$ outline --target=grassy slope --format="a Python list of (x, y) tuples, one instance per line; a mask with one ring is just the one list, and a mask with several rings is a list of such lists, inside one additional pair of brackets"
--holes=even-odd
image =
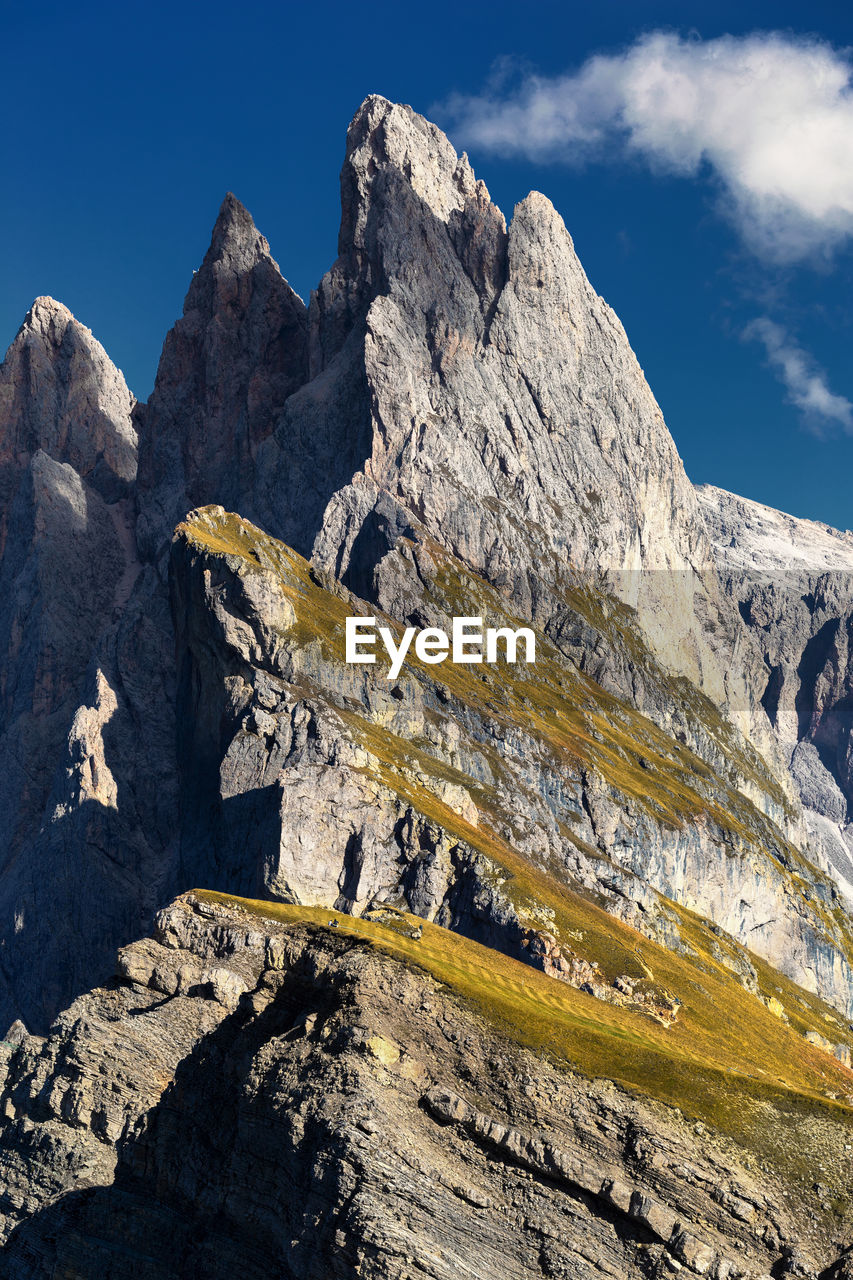
[[(790, 1142), (791, 1130), (780, 1144), (779, 1120), (809, 1125), (853, 1126), (853, 1074), (767, 1010), (758, 998), (747, 993), (730, 973), (719, 967), (705, 970), (651, 942), (579, 897), (574, 904), (575, 922), (607, 949), (637, 956), (685, 1000), (680, 1018), (669, 1028), (642, 1013), (610, 1005), (453, 932), (401, 913), (399, 928), (317, 908), (252, 901), (208, 891), (197, 891), (198, 898), (286, 925), (308, 924), (325, 930), (336, 919), (335, 937), (350, 937), (428, 972), (514, 1042), (567, 1064), (590, 1077), (608, 1079), (681, 1110), (686, 1117), (704, 1121), (758, 1155), (771, 1158), (796, 1180), (814, 1177), (815, 1158), (806, 1141)], [(818, 1024), (828, 1010), (812, 997), (803, 1009), (799, 989), (768, 971), (783, 1003), (801, 1021)], [(422, 924), (423, 938), (415, 941), (405, 930)]]

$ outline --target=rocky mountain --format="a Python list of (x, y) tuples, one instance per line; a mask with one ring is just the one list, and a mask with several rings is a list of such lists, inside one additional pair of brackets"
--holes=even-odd
[[(288, 285), (246, 209), (228, 195), (163, 354), (149, 404), (137, 406), (101, 348), (57, 302), (38, 300), (0, 368), (2, 700), (0, 798), (7, 836), (0, 864), (0, 1009), (8, 1031), (0, 1109), (0, 1210), (9, 1276), (243, 1275), (500, 1276), (845, 1276), (853, 1043), (847, 558), (850, 538), (692, 484), (619, 322), (588, 282), (557, 211), (534, 192), (506, 220), (445, 137), (412, 109), (369, 97), (351, 122), (342, 174), (339, 257), (305, 307)], [(535, 635), (536, 661), (436, 665), (411, 648), (397, 673), (344, 660), (345, 619), (374, 617), (392, 637), (464, 616)]]

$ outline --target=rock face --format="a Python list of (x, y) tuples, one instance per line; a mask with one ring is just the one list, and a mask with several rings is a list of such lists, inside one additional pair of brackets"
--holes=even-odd
[[(133, 881), (151, 876), (150, 847), (159, 805), (151, 806), (149, 827), (129, 792), (121, 794), (122, 820), (118, 822), (119, 785), (141, 737), (143, 749), (152, 743), (147, 725), (158, 722), (157, 700), (165, 664), (152, 661), (144, 675), (146, 717), (134, 724), (139, 703), (139, 632), (152, 624), (133, 612), (145, 577), (134, 537), (137, 436), (131, 419), (134, 402), (122, 378), (92, 335), (57, 302), (38, 299), (0, 368), (0, 446), (2, 450), (0, 642), (3, 652), (0, 812), (4, 829), (0, 891), (0, 966), (3, 978), (0, 1006), (7, 1020), (17, 1015), (38, 1026), (92, 979), (93, 965), (107, 963), (121, 932), (140, 926), (139, 895)], [(158, 775), (146, 765), (133, 790), (146, 790), (145, 777)], [(101, 916), (93, 930), (93, 910)], [(57, 927), (57, 902), (63, 903)]]
[[(0, 795), (6, 830), (16, 832), (4, 855), (6, 870), (0, 881), (0, 951), (5, 990), (0, 989), (0, 1015), (39, 1028), (110, 964), (115, 947), (150, 925), (154, 910), (179, 887), (174, 641), (163, 552), (175, 523), (195, 500), (250, 494), (254, 455), (285, 398), (305, 375), (306, 309), (284, 280), (246, 210), (230, 195), (223, 203), (204, 262), (191, 283), (183, 315), (167, 338), (153, 395), (147, 407), (135, 406), (122, 378), (90, 335), (60, 304), (39, 299), (9, 352), (0, 379), (4, 540), (0, 634), (7, 636), (3, 686), (8, 727), (0, 743), (8, 784)], [(140, 469), (136, 478), (136, 427), (141, 430)], [(54, 919), (57, 897), (64, 903), (61, 925)]]
[[(786, 799), (757, 756), (739, 755), (736, 734), (714, 715), (713, 705), (669, 683), (664, 693), (686, 748), (585, 676), (540, 634), (535, 666), (485, 670), (407, 662), (395, 684), (342, 660), (345, 616), (370, 608), (331, 580), (326, 590), (306, 561), (221, 507), (194, 512), (177, 530), (172, 557), (173, 607), (177, 626), (183, 810), (181, 866), (187, 882), (213, 873), (217, 884), (236, 893), (338, 908), (359, 915), (389, 902), (541, 966), (541, 933), (561, 907), (545, 887), (551, 879), (606, 901), (610, 910), (652, 937), (688, 947), (678, 905), (697, 911), (798, 982), (853, 1017), (853, 974), (847, 957), (853, 938), (833, 881), (806, 862), (762, 809), (774, 809), (783, 823)], [(503, 597), (451, 559), (413, 553), (424, 611), (463, 594), (492, 625), (509, 625)], [(544, 885), (512, 893), (519, 852), (545, 875)], [(635, 642), (632, 666), (651, 690), (659, 672)], [(747, 776), (764, 801), (759, 809), (739, 789)], [(750, 981), (751, 963), (744, 951), (731, 961)], [(556, 930), (568, 945), (572, 926)]]
[[(0, 1159), (5, 1185), (3, 1271), (12, 1280), (71, 1273), (79, 1280), (109, 1280), (132, 1271), (153, 1280), (176, 1280), (201, 1268), (208, 1277), (263, 1277), (275, 1266), (292, 1278), (343, 1275), (456, 1277), (470, 1270), (476, 1240), (476, 1274), (483, 1278), (609, 1275), (624, 1280), (675, 1271), (722, 1277), (764, 1277), (795, 1256), (805, 1277), (836, 1259), (821, 1236), (824, 1213), (812, 1192), (787, 1199), (729, 1140), (710, 1140), (702, 1124), (688, 1125), (672, 1108), (652, 1107), (607, 1083), (590, 1081), (508, 1040), (422, 969), (412, 969), (366, 943), (187, 897), (161, 913), (154, 940), (134, 944), (119, 955), (118, 980), (80, 999), (41, 1042), (26, 1038), (12, 1051), (1, 1103)], [(846, 1132), (828, 1117), (821, 1130), (822, 1150), (828, 1159)], [(843, 1160), (829, 1177), (837, 1185)]]
[(775, 730), (801, 797), (814, 856), (835, 876), (850, 901), (853, 896), (853, 669), (849, 658), (853, 633), (853, 534), (792, 517), (707, 485), (697, 490), (726, 591), (737, 604), (744, 622), (762, 649), (766, 672), (761, 701)]

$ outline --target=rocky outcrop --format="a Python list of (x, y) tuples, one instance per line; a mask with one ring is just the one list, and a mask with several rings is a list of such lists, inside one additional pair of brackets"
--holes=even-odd
[[(544, 1276), (637, 1278), (674, 1272), (731, 1279), (782, 1274), (786, 1259), (797, 1258), (801, 1276), (811, 1276), (838, 1257), (827, 1237), (828, 1198), (844, 1195), (845, 1162), (840, 1157), (818, 1194), (760, 1170), (752, 1154), (701, 1123), (689, 1124), (672, 1107), (652, 1106), (525, 1048), (435, 980), (428, 969), (407, 967), (365, 940), (275, 919), (202, 896), (179, 900), (158, 918), (156, 937), (123, 950), (116, 981), (79, 999), (42, 1042), (26, 1038), (12, 1050), (0, 1103), (0, 1166), (3, 1170), (4, 1272), (12, 1280), (72, 1272), (80, 1280), (106, 1280), (133, 1272), (155, 1280), (173, 1280), (201, 1267), (209, 1277), (262, 1277), (276, 1266), (291, 1278), (351, 1274), (454, 1278), (471, 1268), (473, 1240), (482, 1280)], [(821, 1124), (822, 1154), (829, 1163), (847, 1129), (828, 1115)]]

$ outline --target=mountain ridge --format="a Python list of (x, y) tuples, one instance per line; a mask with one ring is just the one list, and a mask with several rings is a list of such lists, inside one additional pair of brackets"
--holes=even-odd
[[(380, 938), (453, 936), (546, 984), (639, 1044), (650, 1033), (707, 1067), (733, 1034), (710, 1010), (729, 1000), (755, 1035), (785, 1040), (824, 1082), (802, 1106), (816, 1172), (826, 1107), (845, 1131), (853, 1006), (850, 677), (847, 658), (853, 616), (839, 534), (815, 530), (716, 489), (693, 488), (619, 320), (590, 286), (559, 213), (539, 192), (522, 200), (509, 224), (441, 131), (408, 108), (370, 96), (347, 131), (338, 258), (304, 307), (240, 201), (227, 194), (181, 315), (166, 338), (152, 397), (138, 406), (94, 339), (57, 303), (34, 305), (0, 375), (0, 517), (15, 539), (0, 548), (0, 578), (16, 608), (0, 621), (5, 650), (0, 756), (12, 762), (0, 798), (8, 838), (0, 869), (0, 1015), (12, 1022), (0, 1150), (15, 1188), (1, 1204), (15, 1267), (32, 1257), (52, 1275), (56, 1222), (71, 1228), (80, 1277), (100, 1276), (101, 1193), (75, 1200), (84, 1182), (154, 1205), (158, 1195), (133, 1166), (160, 1121), (148, 1078), (120, 1077), (102, 1018), (176, 997), (177, 1024), (152, 1018), (150, 1051), (167, 1078), (206, 1073), (221, 1051), (213, 1025), (227, 1012), (223, 1046), (292, 960), (240, 933), (247, 900), (266, 899), (266, 911), (324, 912), (339, 944), (363, 927)], [(556, 1245), (536, 1236), (536, 1262), (513, 1255), (513, 1276), (569, 1275), (584, 1226), (595, 1220), (595, 1265), (630, 1276), (665, 1274), (670, 1261), (721, 1280), (748, 1274), (724, 1242), (742, 1240), (731, 1221), (711, 1248), (696, 1236), (693, 1184), (672, 1211), (646, 1206), (646, 1190), (606, 1193), (577, 1184), (593, 1218)], [(394, 683), (342, 659), (344, 614), (378, 612), (391, 628), (437, 626), (473, 609), (497, 622), (536, 627), (538, 664), (474, 670), (407, 661)], [(749, 1274), (846, 1274), (830, 1231), (848, 1229), (841, 1172), (818, 1197), (820, 1231), (756, 1205)], [(273, 1040), (253, 1032), (235, 1066), (238, 1094), (281, 1062), (310, 1091), (339, 1051), (353, 1068), (362, 1059), (298, 1033), (296, 1059), (277, 1049)], [(322, 1264), (384, 1277), (445, 1274), (426, 1260), (397, 1264), (393, 1234), (346, 1229)], [(464, 1134), (493, 1132), (457, 1059), (447, 1093), (431, 1098), (464, 1169), (478, 1167)], [(162, 911), (177, 921), (193, 884), (235, 917), (192, 959), (206, 907), (175, 947), (162, 941)], [(89, 1105), (64, 1072), (69, 1033), (77, 1055), (100, 1055), (124, 1102)], [(322, 1177), (300, 1145), (298, 1112), (274, 1107), (297, 1165), (281, 1165), (322, 1197)], [(349, 1144), (333, 1152), (331, 1206), (344, 1223)], [(762, 1155), (798, 1196), (811, 1180), (774, 1147)], [(21, 1172), (31, 1124), (45, 1125), (32, 1189)], [(160, 1280), (173, 1264), (134, 1235), (131, 1251)], [(801, 572), (742, 562), (763, 545), (786, 553)], [(745, 1104), (777, 1059), (768, 1059), (736, 1085)], [(193, 1216), (213, 1186), (201, 1162), (194, 1173)], [(506, 1118), (512, 1128), (525, 1095), (508, 1082)], [(643, 1165), (627, 1138), (612, 1173)], [(781, 1072), (780, 1117), (799, 1108)], [(170, 952), (147, 970), (151, 931)], [(511, 1139), (541, 1173), (529, 1136)], [(154, 1141), (169, 1164), (170, 1121)], [(19, 783), (33, 755), (38, 786)], [(320, 1274), (293, 1254), (293, 1275)], [(415, 1171), (426, 1189), (435, 1170), (423, 1162)], [(600, 1086), (577, 1085), (585, 1108)], [(447, 995), (435, 1007), (452, 1022)]]

